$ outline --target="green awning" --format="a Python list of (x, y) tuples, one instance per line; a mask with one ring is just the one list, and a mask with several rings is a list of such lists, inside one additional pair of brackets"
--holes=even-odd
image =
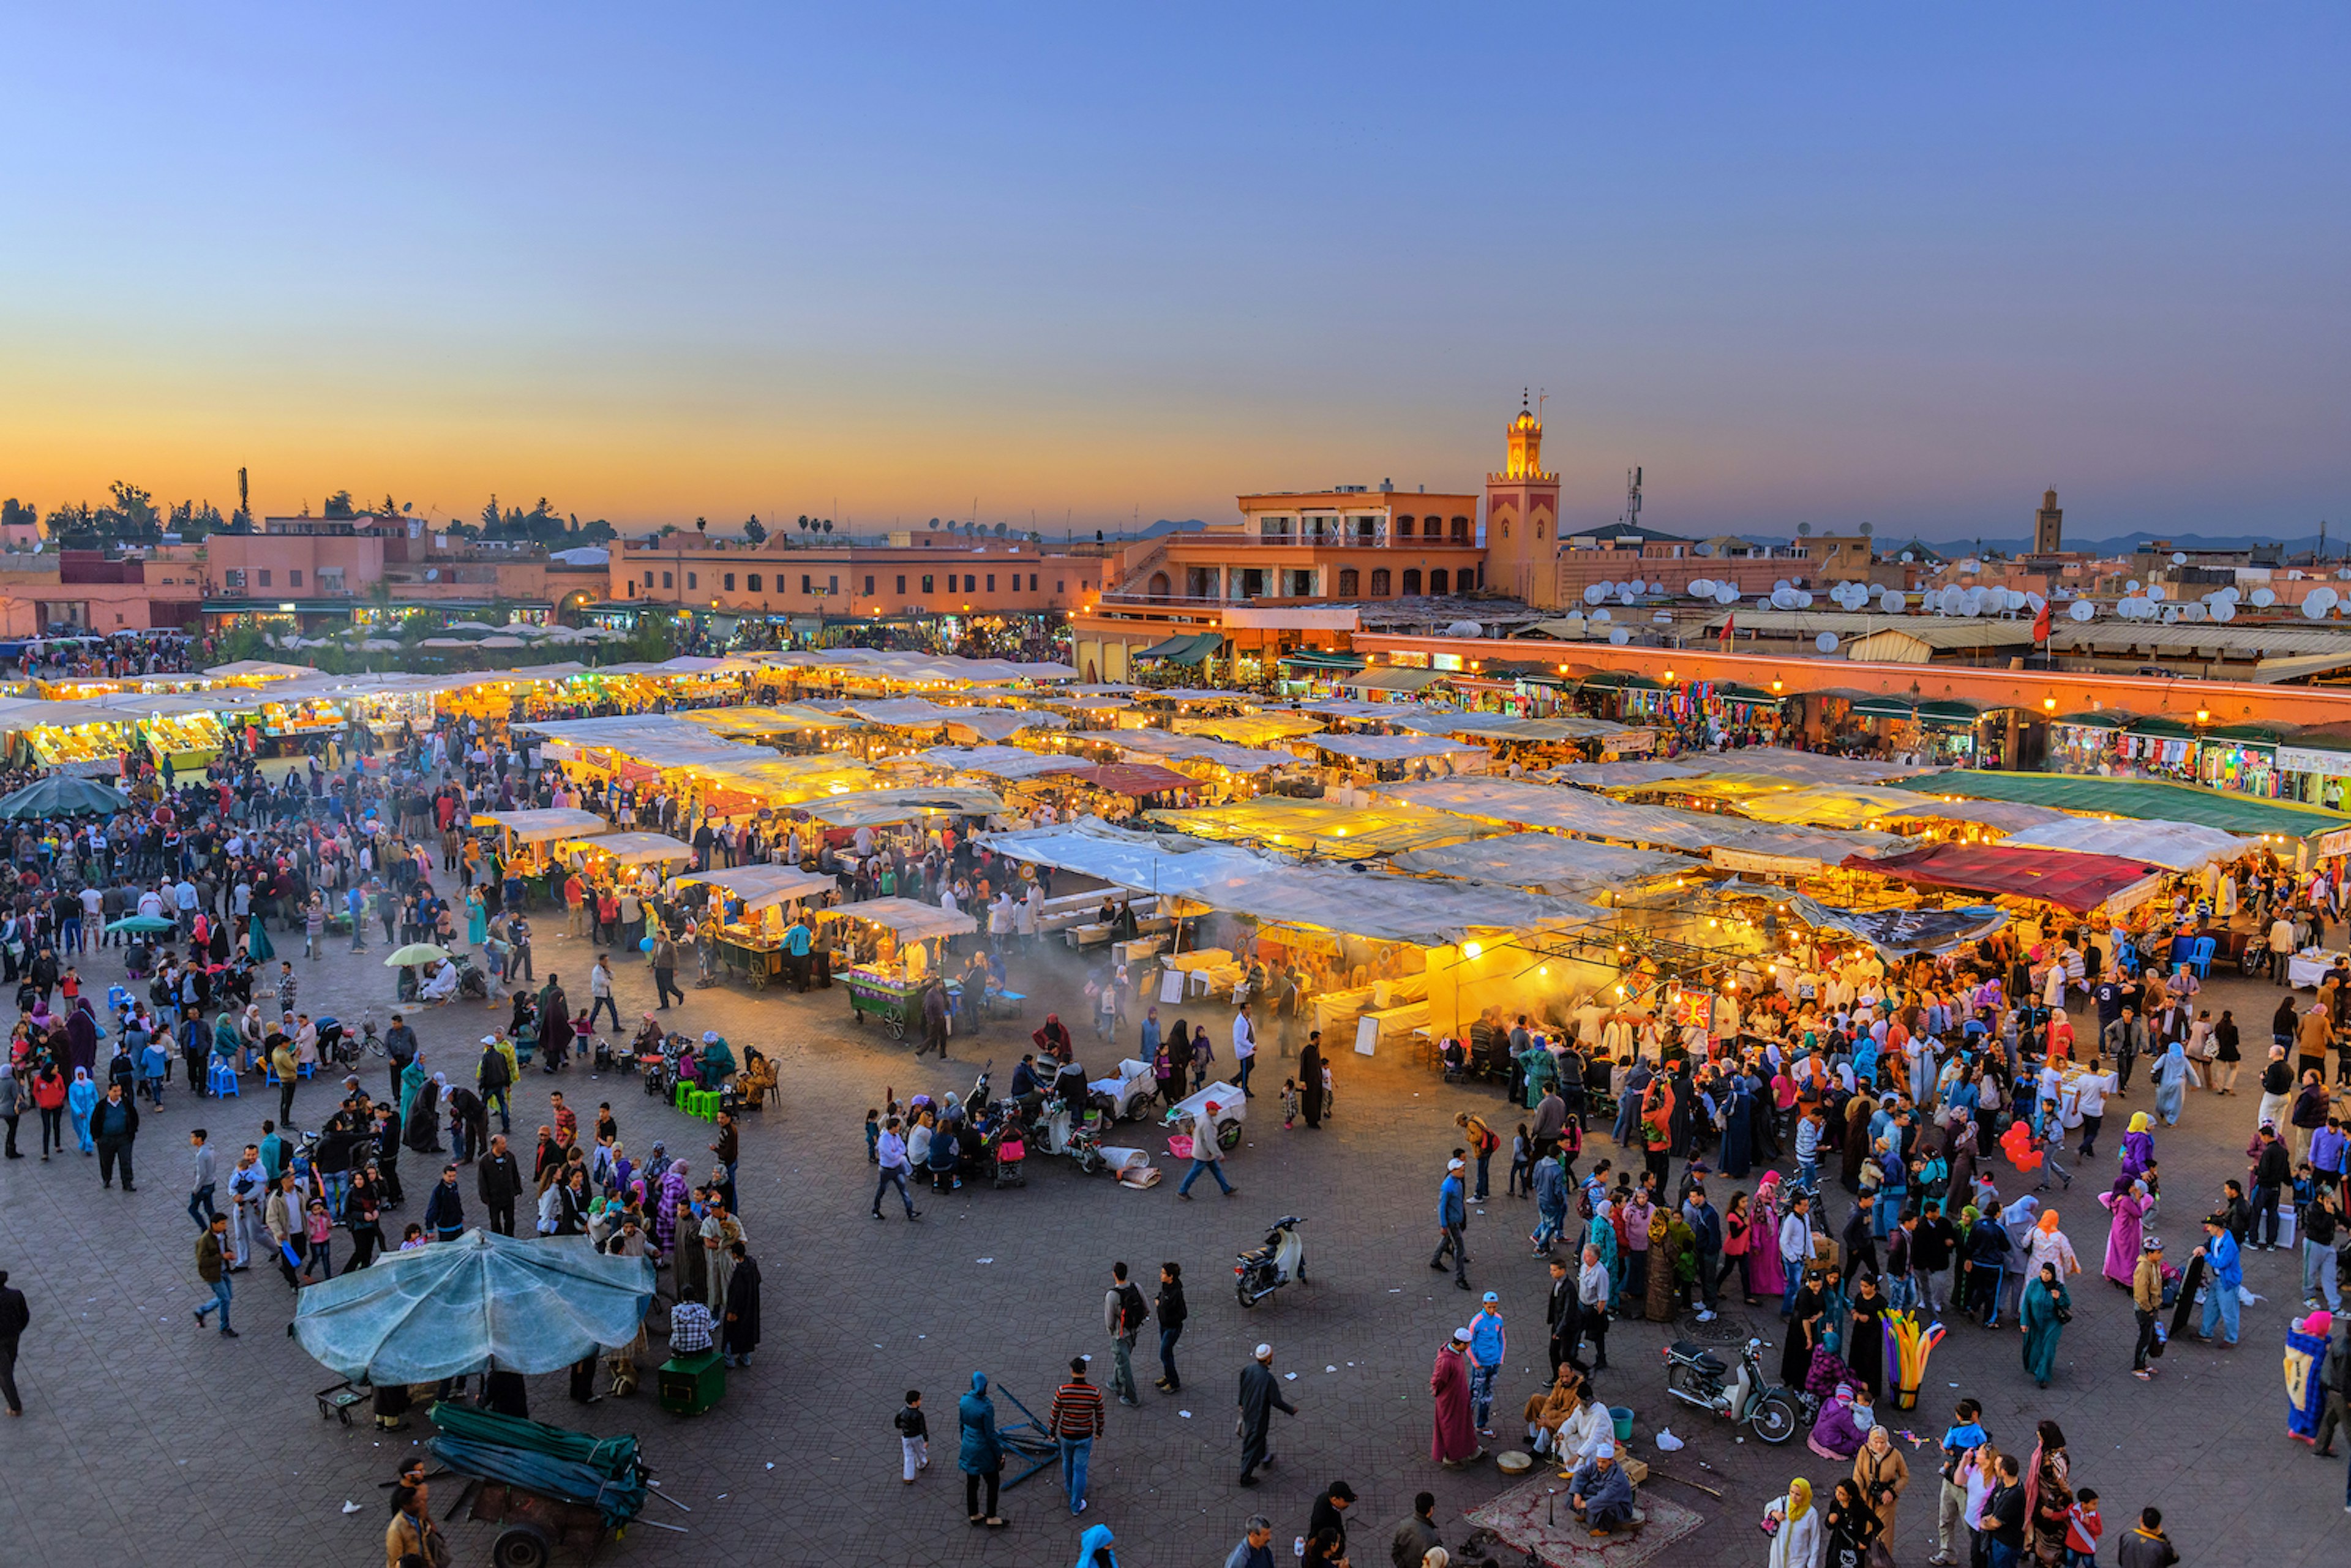
[(1196, 664), (1215, 653), (1222, 646), (1222, 634), (1212, 632), (1179, 635), (1143, 649), (1131, 656), (1136, 659), (1164, 660), (1179, 664)]
[(1366, 660), (1357, 655), (1309, 650), (1298, 650), (1282, 655), (1279, 663), (1302, 669), (1339, 671), (1350, 673), (1362, 670), (1366, 666)]
[(1594, 691), (1604, 691), (1621, 688), (1640, 679), (1635, 673), (1618, 670), (1602, 670), (1588, 675), (1583, 682), (1583, 689)]
[(1777, 705), (1784, 701), (1782, 695), (1734, 682), (1720, 682), (1713, 685), (1709, 695), (1716, 700), (1736, 703)]
[(2100, 711), (2061, 716), (2051, 722), (2059, 726), (2111, 730), (2120, 730), (2128, 726), (2132, 716), (2123, 713)]
[(2198, 733), (2192, 726), (2177, 719), (2159, 716), (2156, 716), (2133, 721), (2129, 727), (2130, 734), (2163, 738), (2195, 738)]
[(1895, 697), (1880, 695), (1865, 698), (1854, 703), (1851, 709), (1853, 716), (1858, 718), (1908, 720), (1914, 717), (1916, 710), (1910, 702)]
[(1974, 705), (1955, 699), (1930, 699), (1917, 704), (1917, 716), (1920, 722), (1945, 725), (1971, 726), (1980, 718), (1982, 710)]
[(2351, 815), (2194, 785), (2082, 775), (2008, 772), (1963, 768), (1894, 781), (1894, 786), (1928, 796), (2020, 802), (2077, 814), (2193, 823), (2246, 836), (2275, 833), (2290, 839), (2312, 838), (2351, 827)]
[(2225, 742), (2246, 747), (2274, 749), (2283, 737), (2283, 732), (2276, 727), (2259, 725), (2240, 725), (2220, 727), (2207, 731), (2205, 738), (2210, 741)]

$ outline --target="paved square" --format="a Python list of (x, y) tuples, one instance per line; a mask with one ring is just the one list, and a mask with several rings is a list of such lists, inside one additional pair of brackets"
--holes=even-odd
[[(1070, 1354), (1108, 1355), (1101, 1309), (1111, 1261), (1184, 1263), (1191, 1305), (1179, 1397), (1155, 1391), (1145, 1339), (1141, 1409), (1113, 1407), (1092, 1463), (1091, 1522), (1112, 1524), (1124, 1565), (1220, 1564), (1249, 1512), (1271, 1515), (1282, 1562), (1319, 1487), (1342, 1477), (1355, 1488), (1353, 1561), (1377, 1566), (1416, 1490), (1434, 1490), (1447, 1545), (1462, 1544), (1466, 1513), (1507, 1490), (1490, 1464), (1442, 1472), (1429, 1462), (1429, 1361), (1472, 1301), (1425, 1267), (1435, 1188), (1460, 1106), (1499, 1109), (1493, 1091), (1447, 1088), (1404, 1059), (1336, 1056), (1337, 1113), (1321, 1132), (1283, 1131), (1273, 1096), (1283, 1063), (1270, 1060), (1231, 1174), (1240, 1196), (1177, 1202), (1171, 1183), (1134, 1192), (1037, 1156), (1026, 1188), (933, 1197), (921, 1223), (871, 1220), (862, 1117), (886, 1092), (966, 1090), (984, 1060), (1006, 1081), (1029, 1025), (1002, 1022), (917, 1067), (907, 1047), (851, 1022), (844, 991), (753, 995), (713, 988), (666, 1017), (769, 1050), (782, 1067), (781, 1106), (746, 1118), (741, 1178), (743, 1221), (765, 1271), (766, 1344), (713, 1413), (684, 1421), (638, 1397), (573, 1406), (559, 1375), (532, 1380), (533, 1415), (594, 1433), (634, 1430), (678, 1510), (654, 1502), (646, 1517), (689, 1531), (635, 1529), (605, 1554), (611, 1563), (1055, 1564), (1073, 1560), (1077, 1538), (1052, 1468), (1007, 1496), (1008, 1531), (967, 1528), (955, 1464), (954, 1401), (977, 1368), (1041, 1415)], [(18, 1371), (29, 1414), (0, 1429), (0, 1560), (237, 1564), (371, 1563), (381, 1549), (387, 1479), (415, 1437), (320, 1422), (309, 1394), (335, 1381), (283, 1333), (293, 1301), (272, 1270), (237, 1276), (238, 1342), (194, 1329), (185, 1131), (204, 1124), (224, 1147), (255, 1138), (275, 1094), (199, 1104), (177, 1087), (139, 1138), (139, 1193), (105, 1192), (80, 1155), (0, 1166), (0, 1257), (35, 1313)], [(2105, 1228), (2087, 1176), (2056, 1204), (2086, 1265), (2053, 1387), (2036, 1395), (2022, 1370), (2017, 1338), (1959, 1322), (1934, 1358), (1914, 1430), (1930, 1437), (1962, 1389), (1983, 1400), (1996, 1437), (2021, 1446), (2041, 1415), (2065, 1426), (2080, 1479), (2104, 1494), (2110, 1539), (2150, 1500), (2162, 1505), (2188, 1563), (2246, 1561), (2252, 1542), (2282, 1568), (2344, 1562), (2343, 1470), (2284, 1437), (2279, 1333), (2299, 1301), (2298, 1265), (2285, 1254), (2251, 1256), (2243, 1348), (2228, 1354), (2179, 1345), (2151, 1386), (2130, 1378), (2128, 1301), (2095, 1276)], [(1737, 1443), (1696, 1411), (1663, 1402), (1659, 1325), (1624, 1322), (1612, 1333), (1605, 1397), (1638, 1412), (1634, 1454), (1725, 1491), (1722, 1500), (1659, 1479), (1650, 1494), (1704, 1521), (1665, 1561), (1726, 1565), (1761, 1562), (1761, 1507), (1795, 1474), (1825, 1487), (1835, 1469), (1802, 1448)], [(1541, 1376), (1541, 1266), (1528, 1257), (1529, 1204), (1499, 1197), (1472, 1210), (1472, 1281), (1500, 1291), (1516, 1333), (1497, 1428)], [(2168, 1197), (2158, 1228), (2183, 1241), (2222, 1176), (2241, 1173), (2254, 1102), (2196, 1096), (2159, 1145)], [(559, 1079), (528, 1071), (515, 1122), (528, 1138), (559, 1085), (583, 1115), (610, 1099), (627, 1145), (701, 1155), (711, 1131), (644, 1096), (633, 1077), (592, 1081), (578, 1066)], [(1277, 1466), (1254, 1491), (1236, 1490), (1235, 1376), (1258, 1340), (1270, 1341), (1298, 1418), (1276, 1417)], [(1312, 1279), (1246, 1312), (1229, 1291), (1229, 1260), (1281, 1213), (1304, 1214)], [(335, 949), (315, 965), (298, 960), (309, 1011), (389, 1011), (381, 948), (357, 958)], [(427, 1011), (419, 1029), (430, 1061), (467, 1071), (490, 1014), (469, 1008)], [(924, 1390), (934, 1430), (931, 1469), (904, 1487), (891, 1417), (908, 1386)], [(1914, 1467), (1896, 1559), (1918, 1563), (1932, 1551), (1932, 1452), (1906, 1448)], [(1013, 983), (1034, 998), (1077, 1002), (1081, 971), (1067, 955), (1016, 959)], [(2260, 984), (2215, 981), (2206, 1000), (2236, 1007), (2253, 1041), (2276, 994)], [(538, 956), (580, 991), (590, 950), (550, 935)], [(651, 978), (633, 958), (621, 969), (624, 1019), (651, 1001)], [(449, 1526), (461, 1562), (485, 1562), (490, 1531), (461, 1521)], [(1709, 1327), (1725, 1340), (1747, 1324), (1776, 1341), (1777, 1319), (1761, 1308)], [(315, 1125), (329, 1092), (306, 1083), (295, 1119)], [(402, 1162), (411, 1198), (401, 1221), (422, 1212), (422, 1160)], [(1667, 1424), (1690, 1446), (1662, 1460), (1652, 1438)], [(104, 988), (119, 961), (95, 954), (82, 966)], [(1088, 1042), (1082, 1059), (1100, 1071), (1113, 1053)]]

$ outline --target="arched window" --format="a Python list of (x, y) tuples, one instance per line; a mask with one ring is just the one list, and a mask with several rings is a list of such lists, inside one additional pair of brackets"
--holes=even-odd
[(1402, 592), (1404, 596), (1418, 596), (1421, 592), (1421, 572), (1416, 569), (1407, 569), (1403, 573), (1402, 580), (1403, 584)]
[(1442, 596), (1449, 591), (1449, 578), (1447, 569), (1433, 569), (1429, 575), (1430, 593)]
[(1360, 593), (1358, 569), (1351, 567), (1342, 567), (1338, 573), (1338, 594), (1343, 597), (1353, 597)]
[(1507, 538), (1510, 537), (1510, 526), (1506, 517), (1500, 524), (1500, 531), (1502, 538)]
[(1451, 518), (1451, 540), (1456, 543), (1470, 543), (1470, 521), (1469, 517), (1458, 516)]
[(1152, 599), (1164, 599), (1169, 596), (1172, 582), (1167, 573), (1162, 571), (1154, 573), (1148, 582), (1147, 592)]
[(1535, 537), (1539, 541), (1544, 539), (1546, 536), (1547, 525), (1543, 519), (1538, 518), (1535, 525)]
[(1375, 598), (1384, 598), (1389, 596), (1392, 591), (1390, 570), (1385, 568), (1374, 568), (1371, 574), (1371, 595)]
[(1397, 520), (1396, 537), (1403, 538), (1414, 538), (1415, 519), (1411, 515), (1401, 516)]

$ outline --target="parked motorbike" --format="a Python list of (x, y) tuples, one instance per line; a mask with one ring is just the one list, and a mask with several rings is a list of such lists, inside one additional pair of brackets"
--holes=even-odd
[(1775, 1445), (1786, 1442), (1800, 1430), (1799, 1401), (1782, 1386), (1766, 1384), (1759, 1357), (1765, 1342), (1750, 1337), (1742, 1350), (1735, 1374), (1713, 1351), (1688, 1342), (1676, 1342), (1660, 1349), (1667, 1364), (1667, 1392), (1673, 1397), (1751, 1427), (1761, 1442)]
[(1288, 1216), (1279, 1219), (1268, 1232), (1262, 1245), (1238, 1255), (1235, 1267), (1237, 1296), (1241, 1308), (1249, 1309), (1292, 1280), (1306, 1281), (1305, 1250), (1298, 1228), (1306, 1222), (1301, 1217)]

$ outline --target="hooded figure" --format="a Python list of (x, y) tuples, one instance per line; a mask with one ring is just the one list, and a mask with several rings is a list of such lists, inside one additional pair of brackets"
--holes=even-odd
[[(999, 1484), (998, 1479), (1003, 1464), (1003, 1447), (996, 1427), (996, 1410), (987, 1394), (987, 1379), (984, 1374), (974, 1372), (970, 1389), (958, 1402), (957, 1415), (959, 1430), (958, 1468), (967, 1479), (967, 1514), (975, 1522), (996, 1517), (993, 1513)], [(984, 1516), (979, 1511), (978, 1493), (984, 1479), (991, 1512)]]
[(94, 1153), (95, 1147), (90, 1130), (90, 1119), (99, 1097), (97, 1086), (85, 1068), (77, 1066), (67, 1093), (67, 1105), (80, 1149), (86, 1155)]
[(2132, 1113), (2122, 1144), (2121, 1172), (2126, 1177), (2142, 1178), (2155, 1163), (2155, 1145), (2150, 1116), (2146, 1111)]
[[(441, 1096), (447, 1091), (445, 1074), (435, 1073), (426, 1080), (421, 1070), (413, 1064), (403, 1074), (403, 1112), (404, 1143), (412, 1151), (422, 1154), (442, 1152), (443, 1146), (439, 1141)], [(408, 1093), (406, 1086), (407, 1072), (415, 1072), (423, 1081), (413, 1096)]]
[(2126, 1173), (2118, 1176), (2113, 1189), (2100, 1196), (2098, 1200), (2111, 1214), (2110, 1229), (2102, 1272), (2114, 1283), (2128, 1288), (2134, 1281), (2144, 1232), (2144, 1218), (2148, 1206), (2147, 1186)]
[(1459, 1466), (1482, 1454), (1471, 1407), (1466, 1351), (1470, 1335), (1467, 1329), (1461, 1329), (1437, 1352), (1429, 1385), (1435, 1406), (1432, 1458), (1442, 1465)]
[(89, 1009), (87, 998), (77, 998), (74, 1009), (66, 1021), (68, 1058), (76, 1069), (95, 1071), (99, 1032), (96, 1021)]
[(1114, 1539), (1112, 1530), (1104, 1523), (1086, 1528), (1082, 1535), (1075, 1568), (1118, 1568), (1116, 1558), (1110, 1549)]

